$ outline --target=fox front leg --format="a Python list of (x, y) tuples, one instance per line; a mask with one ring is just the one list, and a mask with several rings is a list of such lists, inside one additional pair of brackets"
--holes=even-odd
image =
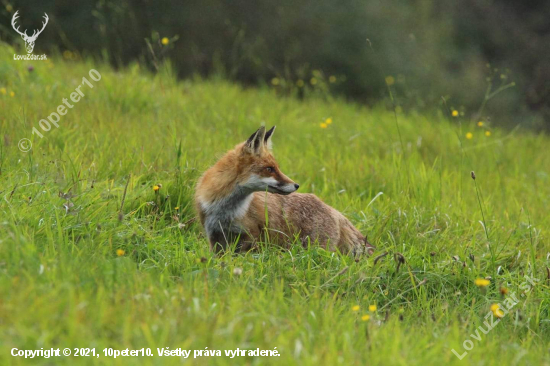
[(220, 231), (212, 231), (209, 235), (209, 240), (212, 251), (217, 254), (227, 251), (230, 248), (234, 247), (236, 252), (246, 252), (253, 248), (255, 241), (248, 235), (244, 233), (236, 233), (228, 231), (227, 232), (219, 230)]

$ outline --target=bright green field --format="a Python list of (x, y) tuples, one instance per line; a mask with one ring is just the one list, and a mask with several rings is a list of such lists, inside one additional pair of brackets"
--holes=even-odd
[[(223, 81), (177, 81), (167, 67), (155, 76), (136, 65), (117, 71), (95, 62), (66, 62), (52, 55), (52, 62), (13, 61), (13, 50), (2, 44), (0, 54), (0, 110), (0, 365), (106, 364), (333, 365), (499, 365), (517, 364), (550, 365), (549, 265), (550, 189), (550, 138), (523, 130), (505, 131), (455, 118), (452, 124), (443, 112), (437, 119), (411, 113), (398, 115), (401, 140), (393, 113), (383, 108), (369, 109), (326, 98), (295, 99), (278, 97), (272, 89), (244, 89)], [(376, 256), (389, 252), (375, 264), (373, 257), (358, 259), (322, 250), (296, 247), (287, 253), (268, 245), (260, 253), (212, 256), (200, 226), (193, 222), (192, 195), (196, 177), (228, 149), (246, 138), (262, 124), (277, 125), (273, 149), (283, 172), (301, 185), (300, 192), (312, 192), (344, 213), (377, 246)], [(277, 349), (280, 357), (201, 358), (157, 357), (157, 347), (204, 350)], [(102, 79), (80, 90), (86, 95), (48, 132), (41, 131), (37, 121), (50, 115), (71, 94), (92, 67), (101, 73)], [(477, 340), (472, 338), (493, 303), (502, 302), (501, 286), (516, 294), (519, 301), (494, 329)], [(72, 357), (26, 359), (9, 355), (12, 349), (68, 348), (95, 348), (100, 358)], [(102, 350), (108, 346), (117, 350), (151, 348), (155, 357), (106, 357)], [(520, 297), (525, 274), (540, 280)], [(473, 348), (461, 362), (450, 349), (462, 354), (465, 340), (472, 340)], [(19, 139), (30, 138), (34, 148), (25, 154), (18, 149)], [(490, 286), (477, 288), (474, 280), (491, 276)], [(470, 172), (475, 170), (484, 218)], [(406, 261), (399, 268), (394, 253), (401, 253)], [(329, 117), (334, 121), (325, 130), (319, 125)], [(157, 194), (152, 190), (155, 184), (163, 185)], [(34, 126), (44, 138), (31, 134)]]

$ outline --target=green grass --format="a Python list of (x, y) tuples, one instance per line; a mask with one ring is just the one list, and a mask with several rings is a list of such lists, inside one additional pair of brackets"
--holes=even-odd
[[(1, 150), (0, 203), (0, 364), (41, 364), (182, 364), (180, 357), (105, 358), (102, 349), (178, 348), (223, 350), (277, 348), (280, 357), (200, 358), (187, 360), (187, 364), (386, 365), (465, 364), (492, 365), (515, 364), (549, 365), (549, 294), (547, 282), (550, 185), (550, 138), (521, 130), (505, 131), (464, 121), (461, 126), (443, 113), (435, 119), (415, 114), (398, 114), (401, 143), (393, 113), (381, 108), (368, 109), (339, 100), (312, 98), (303, 101), (275, 96), (273, 89), (244, 89), (223, 81), (177, 81), (168, 66), (154, 76), (136, 64), (116, 72), (101, 62), (32, 62), (33, 72), (26, 70), (29, 63), (13, 60), (11, 47), (0, 45), (0, 86), (7, 89), (0, 97)], [(374, 257), (359, 260), (313, 247), (285, 252), (271, 246), (257, 254), (213, 256), (199, 225), (193, 222), (192, 196), (195, 179), (223, 153), (250, 135), (260, 124), (275, 125), (274, 151), (283, 172), (301, 185), (301, 192), (312, 192), (344, 213), (377, 246), (376, 256), (389, 252), (375, 264)], [(464, 352), (461, 344), (482, 324), (491, 304), (502, 301), (501, 285), (519, 295), (525, 274), (541, 280), (490, 333), (482, 335), (462, 362), (450, 351)], [(93, 88), (81, 88), (85, 95), (41, 140), (31, 130), (73, 92), (92, 67), (103, 75)], [(95, 347), (101, 358), (69, 357), (31, 360), (9, 356), (12, 348), (22, 349)], [(33, 149), (25, 154), (16, 146), (21, 138), (32, 139)], [(372, 303), (379, 307), (368, 322), (360, 320)], [(492, 276), (489, 287), (477, 288), (474, 279)], [(483, 214), (471, 175), (475, 170)], [(319, 125), (329, 116), (334, 122), (324, 130)], [(399, 268), (394, 253), (401, 253), (406, 260)], [(162, 187), (157, 195), (151, 187), (160, 183)]]

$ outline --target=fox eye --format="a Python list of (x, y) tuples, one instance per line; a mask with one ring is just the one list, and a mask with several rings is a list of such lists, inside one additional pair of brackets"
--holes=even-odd
[(272, 167), (267, 167), (265, 168), (269, 173), (273, 173), (274, 172), (274, 168)]

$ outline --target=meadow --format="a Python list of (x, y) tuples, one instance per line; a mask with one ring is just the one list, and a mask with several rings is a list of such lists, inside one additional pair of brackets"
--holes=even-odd
[[(244, 364), (249, 365), (462, 365), (550, 365), (549, 272), (550, 137), (523, 129), (521, 120), (511, 131), (494, 128), (489, 122), (469, 121), (459, 114), (460, 101), (450, 100), (435, 118), (411, 111), (396, 113), (384, 106), (369, 108), (324, 96), (299, 99), (276, 95), (275, 88), (246, 89), (218, 78), (178, 80), (168, 64), (153, 74), (136, 63), (118, 71), (92, 59), (72, 61), (52, 54), (48, 61), (12, 61), (15, 50), (1, 44), (0, 81), (0, 365)], [(301, 185), (300, 192), (312, 192), (345, 214), (377, 248), (373, 256), (356, 258), (313, 247), (284, 251), (265, 243), (260, 252), (214, 256), (191, 207), (195, 180), (226, 151), (249, 136), (261, 125), (276, 125), (273, 150), (283, 172)], [(31, 132), (79, 86), (92, 68), (102, 75), (85, 94), (42, 138)], [(196, 350), (277, 349), (278, 357), (158, 357), (157, 348)], [(100, 357), (21, 358), (11, 356), (11, 349), (95, 348)], [(486, 334), (475, 330), (487, 323), (486, 314), (503, 315), (494, 306), (511, 294), (515, 295), (519, 302)], [(103, 349), (152, 349), (155, 357), (105, 357)], [(25, 137), (33, 143), (30, 152), (21, 152), (17, 143)], [(466, 356), (460, 360), (451, 350)]]

